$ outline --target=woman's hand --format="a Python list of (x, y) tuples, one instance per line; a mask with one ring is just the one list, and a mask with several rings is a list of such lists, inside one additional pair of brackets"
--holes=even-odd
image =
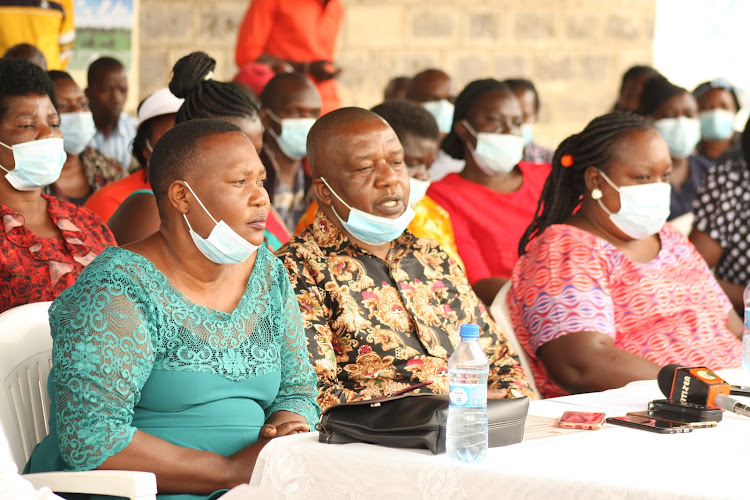
[(277, 425), (265, 424), (260, 431), (260, 437), (269, 440), (277, 437), (281, 437), (289, 435), (309, 432), (309, 426), (306, 422), (292, 421), (291, 422), (287, 422)]
[(271, 439), (288, 435), (309, 432), (310, 428), (304, 417), (295, 413), (287, 411), (277, 411), (272, 414), (261, 429), (260, 434), (260, 438)]
[(309, 426), (304, 418), (296, 413), (285, 411), (280, 411), (272, 414), (259, 431), (259, 437), (257, 442), (244, 448), (238, 452), (228, 457), (229, 466), (233, 480), (232, 486), (249, 482), (259, 454), (264, 446), (269, 443), (271, 439), (288, 435), (309, 432)]

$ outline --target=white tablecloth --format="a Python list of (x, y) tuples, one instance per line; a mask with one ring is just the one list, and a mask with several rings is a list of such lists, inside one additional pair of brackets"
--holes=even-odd
[[(484, 463), (467, 464), (450, 462), (446, 454), (434, 456), (429, 451), (396, 449), (364, 444), (330, 445), (319, 443), (317, 433), (280, 438), (269, 443), (260, 455), (250, 484), (280, 489), (284, 498), (337, 499), (342, 498), (373, 499), (388, 498), (431, 499), (538, 498), (579, 499), (583, 498), (700, 499), (750, 498), (750, 485), (742, 486), (749, 476), (750, 419), (726, 413), (717, 428), (699, 429), (687, 434), (664, 435), (611, 426), (598, 431), (589, 431), (526, 441), (516, 445), (490, 449)], [(558, 417), (566, 410), (603, 410), (610, 416), (624, 415), (628, 411), (644, 410), (649, 400), (663, 398), (654, 381), (641, 381), (617, 390), (532, 402), (529, 415)], [(750, 376), (738, 369), (721, 373), (730, 382), (750, 385)]]

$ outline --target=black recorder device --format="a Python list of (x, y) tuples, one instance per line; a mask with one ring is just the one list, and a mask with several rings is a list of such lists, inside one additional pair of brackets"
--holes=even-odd
[(721, 422), (723, 415), (722, 409), (691, 403), (687, 403), (666, 399), (652, 400), (648, 406), (649, 410), (672, 413), (673, 414), (700, 418), (703, 421), (712, 421)]

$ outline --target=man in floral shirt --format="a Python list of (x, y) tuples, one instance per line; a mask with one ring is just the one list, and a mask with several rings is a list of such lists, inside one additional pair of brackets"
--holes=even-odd
[(309, 133), (307, 151), (313, 178), (313, 189), (320, 207), (313, 224), (277, 252), (288, 270), (302, 313), (312, 362), (318, 376), (319, 402), (322, 409), (337, 403), (386, 395), (426, 381), (433, 382), (420, 390), (444, 394), (448, 392), (447, 362), (459, 340), (460, 324), (475, 323), (481, 327), (480, 344), (490, 360), (489, 397), (518, 397), (532, 394), (518, 360), (472, 290), (462, 269), (433, 241), (414, 237), (406, 228), (414, 213), (408, 208), (409, 178), (403, 159), (403, 150), (397, 136), (384, 120), (372, 112), (357, 108), (343, 108), (321, 117)]

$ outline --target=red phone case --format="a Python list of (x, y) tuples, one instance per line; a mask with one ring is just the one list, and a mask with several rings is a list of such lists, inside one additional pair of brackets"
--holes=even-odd
[(589, 412), (567, 411), (559, 418), (558, 427), (565, 428), (579, 429), (596, 430), (601, 429), (603, 425), (605, 417), (605, 413), (597, 412)]

